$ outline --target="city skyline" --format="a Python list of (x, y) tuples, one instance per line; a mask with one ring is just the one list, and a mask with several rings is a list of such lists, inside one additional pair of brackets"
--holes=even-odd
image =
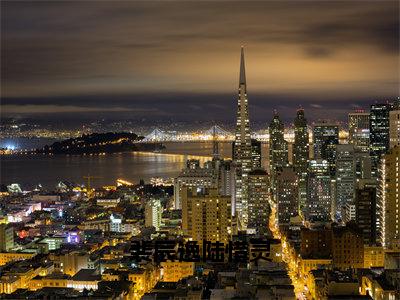
[(31, 2), (2, 0), (0, 151), (0, 299), (46, 299), (203, 300), (267, 299), (306, 300), (351, 299), (382, 300), (400, 299), (400, 105), (398, 72), (399, 52), (399, 2), (267, 1), (263, 2), (85, 1)]
[(119, 3), (111, 8), (108, 2), (94, 5), (87, 2), (33, 3), (2, 1), (2, 56), (1, 77), (2, 117), (27, 117), (47, 120), (77, 120), (101, 117), (118, 119), (143, 118), (150, 120), (213, 120), (233, 121), (235, 106), (231, 104), (234, 97), (237, 51), (243, 43), (246, 47), (251, 98), (250, 115), (254, 122), (271, 120), (273, 109), (277, 109), (286, 122), (293, 119), (296, 109), (302, 105), (311, 121), (322, 118), (326, 108), (332, 117), (344, 120), (349, 110), (367, 107), (375, 101), (391, 100), (398, 95), (398, 3), (394, 1), (358, 3), (325, 3), (305, 2), (297, 6), (288, 2), (218, 3), (184, 3), (176, 10), (177, 3)]

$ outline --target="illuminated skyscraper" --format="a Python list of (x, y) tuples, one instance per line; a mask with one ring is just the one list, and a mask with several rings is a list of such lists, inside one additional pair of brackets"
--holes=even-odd
[(354, 145), (355, 150), (363, 152), (369, 152), (369, 139), (370, 129), (369, 131), (370, 114), (362, 111), (356, 111), (358, 112), (349, 113), (348, 116), (349, 138), (349, 143)]
[[(336, 202), (335, 209), (336, 207), (335, 216), (339, 219), (343, 219), (344, 215), (344, 210), (346, 205), (350, 205), (354, 207), (355, 179), (355, 167), (354, 146), (350, 144), (344, 144), (340, 145), (337, 145), (336, 156)], [(351, 219), (356, 216), (350, 216), (350, 220)]]
[(284, 124), (280, 119), (278, 113), (275, 112), (272, 120), (269, 126), (269, 140), (270, 146), (269, 144), (270, 158), (270, 167), (272, 174), (278, 169), (284, 167), (288, 165), (288, 144), (284, 138)]
[(241, 53), (241, 57), (238, 96), (237, 122), (236, 127), (234, 150), (234, 159), (236, 166), (235, 193), (235, 208), (238, 218), (240, 227), (244, 229), (247, 227), (248, 217), (248, 174), (251, 170), (252, 166), (252, 157), (251, 140), (249, 118), (248, 103), (246, 81), (245, 71), (244, 50), (242, 46)]
[(307, 194), (306, 188), (308, 163), (309, 159), (309, 138), (307, 124), (307, 120), (304, 115), (304, 110), (302, 109), (297, 110), (297, 115), (294, 121), (294, 135), (295, 133), (293, 148), (293, 164), (298, 177), (299, 204), (300, 209), (303, 210), (306, 204)]
[(329, 161), (330, 173), (333, 176), (335, 172), (336, 145), (339, 144), (339, 129), (337, 125), (331, 124), (325, 122), (314, 124), (313, 133), (314, 155), (314, 159), (323, 159)]
[(390, 104), (373, 104), (370, 108), (370, 155), (372, 159), (372, 169), (373, 175), (377, 176), (378, 165), (381, 155), (385, 153), (389, 148), (389, 113), (391, 106)]
[(306, 218), (310, 221), (330, 221), (332, 218), (332, 194), (331, 179), (329, 169), (329, 162), (326, 160), (322, 160), (310, 160), (309, 165), (309, 171), (307, 187), (307, 199)]
[(270, 214), (269, 199), (269, 184), (268, 175), (266, 171), (262, 169), (252, 170), (249, 174), (249, 197), (248, 210), (249, 214), (248, 225), (248, 230), (251, 229), (258, 233), (263, 233), (268, 232), (268, 223)]
[(304, 110), (302, 109), (297, 110), (297, 115), (294, 121), (294, 135), (295, 133), (293, 148), (293, 164), (298, 175), (307, 171), (309, 155), (309, 139), (307, 127), (307, 120), (304, 115)]
[(284, 124), (280, 119), (278, 114), (274, 111), (274, 116), (270, 123), (269, 128), (269, 158), (271, 178), (271, 187), (274, 194), (274, 199), (276, 202), (276, 184), (277, 176), (280, 171), (284, 167), (288, 165), (288, 144), (284, 138)]
[(400, 248), (400, 147), (396, 146), (390, 150), (387, 154), (383, 155), (380, 165), (380, 178), (378, 194), (378, 220), (377, 224), (378, 232), (378, 237), (381, 241), (382, 245), (387, 248)]

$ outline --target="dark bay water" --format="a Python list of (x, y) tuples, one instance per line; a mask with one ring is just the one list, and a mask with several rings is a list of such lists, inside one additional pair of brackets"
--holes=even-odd
[[(167, 178), (177, 176), (182, 168), (184, 168), (186, 160), (190, 158), (199, 158), (203, 163), (209, 159), (212, 152), (212, 143), (206, 142), (198, 143), (166, 143), (167, 149), (162, 153), (154, 153), (136, 152), (117, 154), (111, 154), (99, 156), (69, 156), (65, 155), (51, 156), (42, 155), (28, 156), (19, 155), (17, 156), (0, 156), (0, 183), (5, 184), (16, 183), (20, 183), (24, 188), (29, 189), (40, 183), (47, 188), (53, 188), (59, 181), (63, 180), (76, 183), (85, 183), (83, 176), (92, 175), (100, 178), (93, 180), (93, 185), (96, 186), (115, 184), (116, 179), (120, 178), (134, 182), (138, 182), (141, 178), (147, 181), (152, 177), (163, 177)], [(230, 157), (231, 153), (231, 143), (220, 143), (220, 152), (225, 157)], [(266, 151), (264, 146), (263, 152)]]

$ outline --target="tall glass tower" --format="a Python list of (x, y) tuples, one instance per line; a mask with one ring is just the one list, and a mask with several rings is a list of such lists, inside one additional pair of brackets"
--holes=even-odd
[(375, 104), (371, 105), (370, 110), (370, 155), (372, 159), (372, 172), (374, 176), (378, 176), (378, 167), (381, 156), (387, 152), (389, 148), (390, 143), (389, 134), (389, 113), (391, 109), (391, 105), (386, 103), (382, 104)]
[(249, 118), (248, 103), (245, 71), (244, 50), (242, 46), (241, 51), (241, 57), (238, 96), (237, 120), (234, 147), (234, 159), (236, 167), (235, 192), (235, 209), (238, 219), (240, 229), (247, 229), (248, 217), (248, 175), (252, 168), (252, 157), (251, 140)]
[(305, 117), (303, 109), (297, 110), (297, 115), (294, 121), (294, 128), (295, 138), (293, 148), (293, 164), (297, 173), (299, 174), (307, 172), (309, 157), (309, 139), (307, 125), (307, 120)]
[(300, 211), (303, 211), (306, 205), (307, 197), (307, 176), (309, 157), (309, 137), (307, 124), (307, 120), (305, 117), (303, 109), (298, 109), (296, 117), (294, 121), (294, 133), (295, 135), (293, 147), (293, 164), (298, 177), (299, 204)]
[(281, 121), (277, 112), (275, 112), (272, 120), (269, 125), (270, 145), (270, 169), (272, 174), (276, 174), (276, 170), (288, 165), (288, 143), (284, 139), (284, 125), (282, 121)]

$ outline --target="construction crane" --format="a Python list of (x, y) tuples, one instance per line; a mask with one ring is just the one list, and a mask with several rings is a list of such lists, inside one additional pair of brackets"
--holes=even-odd
[(86, 186), (87, 193), (86, 193), (88, 198), (90, 199), (92, 198), (94, 193), (94, 189), (91, 188), (91, 183), (92, 179), (98, 179), (103, 177), (93, 176), (92, 176), (88, 174), (87, 176), (83, 176), (83, 178), (87, 180), (87, 188)]

